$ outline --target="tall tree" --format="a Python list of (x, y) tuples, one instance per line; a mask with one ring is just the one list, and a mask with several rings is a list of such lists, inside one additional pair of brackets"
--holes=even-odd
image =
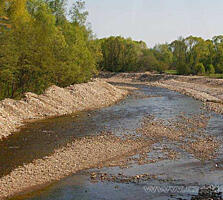
[(221, 36), (216, 36), (213, 38), (213, 42), (215, 46), (214, 48), (215, 50), (215, 54), (213, 63), (216, 69), (216, 72), (219, 73), (223, 73), (223, 35), (219, 35)]
[(66, 18), (66, 14), (65, 7), (67, 3), (67, 0), (45, 0), (46, 4), (47, 3), (51, 10), (53, 14), (54, 16), (55, 14), (56, 20), (56, 24), (59, 25), (60, 25), (65, 22)]
[(87, 12), (85, 6), (86, 6), (84, 1), (80, 0), (79, 0), (77, 1), (73, 4), (72, 8), (69, 13), (71, 18), (73, 22), (78, 24), (82, 26), (84, 26), (86, 22), (88, 14), (88, 10)]
[(173, 65), (177, 70), (179, 74), (188, 74), (192, 71), (190, 69), (186, 64), (186, 55), (187, 47), (183, 40), (183, 38), (178, 38), (180, 39), (176, 40), (170, 44), (171, 50), (172, 48), (173, 56)]

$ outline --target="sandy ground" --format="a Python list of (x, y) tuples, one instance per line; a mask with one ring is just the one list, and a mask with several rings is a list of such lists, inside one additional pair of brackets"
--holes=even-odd
[(6, 99), (0, 102), (0, 139), (6, 137), (23, 125), (25, 121), (44, 118), (48, 117), (59, 116), (79, 111), (86, 110), (94, 109), (110, 105), (122, 99), (127, 95), (127, 91), (113, 86), (103, 81), (95, 80), (97, 81), (81, 84), (73, 85), (66, 88), (60, 88), (56, 86), (53, 86), (47, 89), (44, 94), (38, 95), (31, 93), (25, 94), (25, 98), (21, 100)]
[(166, 88), (170, 90), (176, 91), (185, 95), (190, 96), (196, 99), (201, 101), (205, 104), (207, 108), (217, 113), (223, 114), (223, 79), (213, 79), (205, 77), (197, 76), (184, 76), (168, 75), (162, 74), (164, 75), (145, 73), (131, 73), (129, 74), (125, 73), (122, 73), (111, 76), (108, 75), (110, 74), (104, 75), (105, 81), (116, 82), (135, 82), (142, 83), (152, 86)]

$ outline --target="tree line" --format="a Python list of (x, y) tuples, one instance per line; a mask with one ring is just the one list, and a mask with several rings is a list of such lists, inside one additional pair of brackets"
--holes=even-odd
[(168, 43), (155, 45), (153, 48), (148, 48), (143, 41), (138, 42), (130, 39), (126, 39), (121, 37), (112, 37), (106, 38), (99, 40), (101, 46), (103, 57), (102, 61), (99, 63), (100, 69), (105, 70), (116, 72), (139, 71), (156, 71), (161, 73), (169, 69), (176, 70), (178, 74), (187, 75), (191, 74), (194, 75), (201, 75), (219, 73), (223, 73), (223, 36), (217, 36), (210, 40), (205, 40), (200, 37), (195, 37), (191, 36), (186, 38), (180, 38), (174, 41), (169, 44)]
[(186, 75), (193, 74), (203, 75), (206, 74), (223, 73), (223, 36), (217, 36), (210, 40), (205, 40), (199, 37), (194, 37), (180, 38), (170, 43), (160, 44), (156, 45), (152, 48), (148, 48), (145, 42), (141, 41), (135, 41), (130, 38), (124, 38), (120, 36), (100, 39), (96, 38), (87, 22), (88, 13), (85, 8), (85, 2), (81, 0), (77, 0), (70, 9), (66, 9), (66, 0), (0, 0), (0, 99), (9, 98), (21, 98), (25, 92), (33, 92), (39, 94), (43, 92), (46, 88), (53, 84), (63, 87), (77, 83), (85, 82), (100, 71), (125, 72), (132, 72), (155, 71), (161, 73), (169, 69), (176, 70), (178, 74), (182, 74)]
[(125, 39), (125, 38), (119, 36), (117, 37), (112, 36), (112, 37), (102, 39), (98, 40), (99, 45), (100, 44), (103, 57), (99, 63), (99, 69), (103, 70), (115, 72), (120, 72), (143, 71), (157, 71), (161, 72), (171, 64), (172, 54), (169, 50), (168, 45), (163, 45), (157, 46), (153, 49), (148, 48), (145, 42), (141, 41), (134, 41), (130, 38)]
[(211, 40), (205, 40), (200, 37), (195, 37), (191, 36), (186, 38), (180, 38), (176, 40), (169, 45), (171, 50), (173, 54), (172, 68), (177, 70), (178, 74), (194, 74), (203, 75), (206, 73), (210, 74), (219, 73), (223, 73), (223, 36), (216, 36)]

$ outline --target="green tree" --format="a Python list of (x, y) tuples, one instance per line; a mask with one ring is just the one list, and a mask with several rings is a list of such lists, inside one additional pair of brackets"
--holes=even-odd
[(223, 64), (219, 63), (216, 65), (215, 71), (218, 73), (223, 73)]
[(186, 58), (187, 47), (185, 43), (183, 38), (178, 38), (180, 39), (173, 41), (170, 45), (171, 50), (172, 48), (173, 56), (173, 61), (172, 66), (177, 70), (178, 74), (190, 74), (191, 72), (190, 68), (189, 67), (186, 63)]
[(85, 10), (85, 2), (81, 0), (76, 1), (73, 5), (72, 8), (69, 13), (73, 22), (78, 24), (82, 26), (85, 25), (87, 19), (88, 13), (89, 12)]
[(213, 37), (213, 40), (212, 38), (215, 48), (214, 46), (215, 50), (215, 53), (213, 61), (214, 66), (216, 66), (216, 72), (219, 73), (223, 73), (223, 35), (218, 36)]
[(203, 64), (202, 63), (198, 63), (197, 65), (196, 63), (195, 69), (195, 73), (198, 75), (204, 75), (205, 73), (205, 68)]
[(160, 45), (156, 45), (153, 49), (154, 49), (154, 53), (155, 55), (158, 60), (166, 65), (167, 65), (167, 69), (172, 63), (173, 59), (173, 54), (168, 44), (158, 44)]
[(142, 51), (142, 55), (140, 55), (138, 62), (139, 67), (138, 68), (139, 71), (153, 71), (157, 70), (157, 69), (159, 66), (159, 62), (154, 55), (154, 53), (152, 49), (143, 49)]
[[(106, 70), (115, 72), (119, 72), (138, 71), (140, 67), (143, 68), (139, 65), (140, 61), (140, 60), (143, 55), (143, 51), (145, 50), (145, 43), (141, 42), (136, 42), (129, 38), (126, 39), (121, 37), (108, 37), (110, 38), (105, 38), (100, 40), (101, 48), (103, 56), (103, 58), (100, 64), (100, 68), (103, 70)], [(141, 65), (143, 63), (141, 59)]]
[(206, 70), (208, 74), (215, 74), (215, 69), (213, 65), (211, 64), (210, 64), (207, 66), (207, 70)]
[(192, 73), (195, 74), (196, 74), (196, 70), (195, 68), (198, 63), (204, 63), (204, 64), (208, 62), (207, 59), (208, 58), (210, 54), (209, 50), (209, 46), (208, 46), (206, 41), (199, 37), (195, 37), (191, 36), (187, 38), (184, 41), (187, 47), (186, 56), (186, 63), (190, 68)]
[(51, 10), (53, 15), (55, 16), (56, 20), (56, 25), (60, 25), (64, 23), (66, 20), (66, 16), (65, 5), (66, 7), (67, 0), (45, 0), (45, 1)]
[(76, 83), (87, 81), (97, 72), (96, 69), (97, 63), (100, 59), (101, 55), (100, 50), (100, 45), (95, 41), (91, 30), (83, 24), (79, 24), (75, 20), (71, 21), (66, 18), (63, 9), (63, 1), (31, 0), (27, 2), (24, 0), (13, 0), (7, 4), (8, 6), (6, 12), (7, 16), (10, 20), (11, 26), (10, 30), (3, 30), (0, 35), (0, 99), (7, 97), (20, 98), (26, 92), (42, 93), (47, 87), (53, 84), (60, 86), (65, 86)]

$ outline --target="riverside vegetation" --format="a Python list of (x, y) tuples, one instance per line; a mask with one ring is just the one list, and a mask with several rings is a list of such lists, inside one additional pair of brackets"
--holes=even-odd
[[(85, 3), (81, 1), (76, 1), (73, 6), (69, 11), (69, 21), (66, 15), (65, 4), (67, 3), (63, 0), (4, 0), (0, 2), (0, 14), (1, 18), (0, 41), (0, 100), (7, 97), (14, 98), (20, 98), (26, 92), (42, 93), (48, 87), (54, 84), (63, 87), (73, 84), (88, 81), (96, 71), (96, 64), (100, 56), (99, 48), (96, 43), (92, 32), (86, 24), (87, 11), (85, 11)], [(6, 27), (5, 24), (11, 25)]]
[(88, 13), (85, 8), (85, 2), (81, 0), (75, 1), (72, 7), (68, 10), (66, 4), (66, 0), (1, 0), (0, 5), (0, 100), (7, 98), (21, 98), (26, 92), (43, 93), (45, 89), (52, 85), (64, 87), (77, 83), (89, 81), (97, 72), (102, 70), (115, 72), (146, 71), (154, 71), (163, 72), (166, 70), (180, 74), (194, 74), (203, 75), (207, 74), (212, 76), (216, 73), (223, 74), (223, 36), (217, 36), (210, 40), (205, 40), (199, 37), (194, 37), (180, 38), (169, 44), (161, 44), (157, 45), (153, 48), (148, 48), (145, 42), (141, 41), (135, 41), (130, 38), (124, 38), (120, 36), (97, 39), (94, 35), (87, 20)]

